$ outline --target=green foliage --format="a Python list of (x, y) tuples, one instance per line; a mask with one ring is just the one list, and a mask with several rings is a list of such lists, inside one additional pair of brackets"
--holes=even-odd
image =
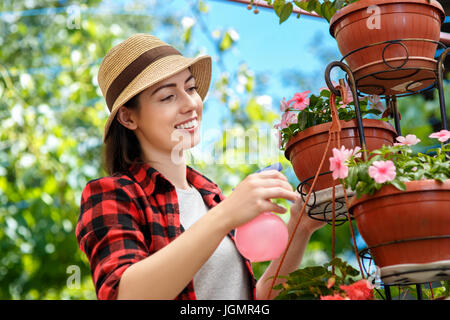
[(286, 277), (279, 277), (286, 279), (286, 282), (279, 284), (274, 287), (275, 290), (281, 290), (275, 300), (304, 300), (319, 299), (321, 296), (332, 295), (336, 292), (341, 290), (339, 285), (347, 285), (355, 282), (355, 277), (359, 276), (359, 271), (358, 271), (339, 258), (335, 258), (322, 266), (312, 266), (299, 269), (291, 273)]
[[(279, 18), (279, 22), (280, 24), (287, 20), (293, 11), (293, 3), (299, 8), (304, 10), (308, 12), (315, 12), (320, 16), (324, 18), (329, 22), (331, 18), (337, 11), (345, 6), (360, 0), (336, 0), (332, 1), (328, 0), (321, 1), (317, 0), (293, 1), (279, 0), (274, 0), (273, 3), (273, 7), (275, 12)], [(272, 4), (272, 0), (263, 0), (270, 5)], [(301, 16), (299, 14), (297, 17)]]
[[(329, 23), (331, 19), (336, 12), (346, 6), (359, 1), (359, 0), (315, 0), (301, 0), (295, 1), (277, 0), (273, 0), (273, 7), (276, 14), (279, 18), (279, 22), (280, 24), (287, 20), (293, 11), (293, 3), (299, 8), (306, 11), (311, 13), (315, 13), (321, 17), (325, 18)], [(272, 0), (264, 0), (267, 4), (272, 5)], [(297, 18), (299, 18), (301, 14), (297, 14)], [(431, 0), (426, 0), (429, 2)]]
[[(297, 119), (291, 123), (287, 123), (286, 127), (281, 126), (281, 136), (282, 140), (280, 149), (284, 150), (286, 143), (299, 132), (316, 125), (331, 122), (332, 118), (330, 104), (330, 90), (323, 88), (318, 96), (311, 94), (309, 97), (309, 104), (305, 109), (301, 110), (290, 107), (284, 111), (286, 112), (297, 112)], [(338, 114), (340, 120), (349, 121), (356, 118), (355, 104), (352, 98), (345, 101), (340, 97), (336, 97), (336, 102)], [(372, 97), (366, 97), (359, 99), (360, 110), (362, 118), (375, 117), (380, 115), (381, 111), (375, 108), (373, 103), (370, 103)]]
[[(365, 194), (371, 195), (376, 191), (387, 185), (392, 185), (400, 190), (406, 190), (405, 182), (410, 181), (415, 181), (423, 179), (433, 179), (442, 182), (444, 182), (450, 179), (450, 146), (442, 144), (440, 148), (429, 149), (429, 153), (414, 153), (411, 146), (405, 145), (384, 146), (369, 153), (369, 160), (363, 161), (353, 155), (348, 161), (348, 176), (344, 180), (345, 185), (355, 191), (358, 199)], [(392, 161), (396, 169), (396, 174), (393, 180), (382, 183), (377, 183), (369, 174), (369, 169), (375, 161)]]
[[(156, 23), (163, 24), (163, 17), (151, 18), (147, 15), (122, 15), (119, 20), (113, 12), (105, 13), (97, 0), (90, 0), (81, 5), (76, 1), (39, 1), (1, 1), (0, 12), (16, 12), (5, 19), (0, 19), (0, 122), (0, 202), (0, 299), (90, 299), (95, 297), (88, 261), (78, 247), (75, 237), (75, 226), (78, 218), (81, 191), (87, 181), (105, 175), (101, 167), (102, 130), (107, 114), (96, 80), (97, 72), (100, 61), (117, 40), (121, 40), (136, 32), (150, 32)], [(69, 265), (79, 267), (80, 278), (79, 285), (70, 289), (67, 285)], [(69, 5), (76, 5), (80, 14), (71, 15)], [(176, 26), (178, 35), (183, 32)]]

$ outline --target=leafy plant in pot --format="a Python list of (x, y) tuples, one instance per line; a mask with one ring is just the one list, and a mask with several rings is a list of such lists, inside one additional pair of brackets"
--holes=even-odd
[(397, 137), (397, 143), (392, 146), (384, 146), (371, 152), (371, 158), (363, 162), (359, 150), (349, 150), (344, 147), (333, 149), (334, 154), (330, 161), (336, 162), (335, 176), (347, 187), (356, 192), (356, 196), (349, 205), (349, 212), (355, 218), (359, 232), (370, 250), (370, 254), (381, 271), (381, 278), (385, 284), (418, 283), (450, 279), (450, 146), (442, 144), (450, 138), (450, 131), (444, 130), (429, 136), (440, 140), (442, 147), (430, 150), (426, 153), (413, 153), (412, 146), (421, 141), (414, 136)]
[(435, 81), (436, 60), (434, 58), (440, 37), (440, 29), (445, 17), (444, 10), (437, 0), (326, 0), (322, 1), (316, 0), (289, 1), (285, 0), (264, 0), (268, 3), (272, 4), (275, 12), (280, 17), (280, 23), (284, 22), (293, 12), (293, 4), (300, 8), (309, 12), (313, 12), (325, 18), (330, 24), (330, 33), (336, 40), (340, 51), (353, 73), (359, 90), (367, 94), (394, 95), (421, 90), (433, 85)]
[(274, 290), (280, 290), (275, 300), (312, 300), (316, 299), (325, 300), (371, 300), (375, 299), (373, 282), (365, 279), (358, 279), (360, 274), (357, 270), (339, 258), (333, 258), (330, 262), (320, 266), (312, 266), (299, 269), (289, 274), (289, 276), (279, 276), (287, 280), (275, 286)]
[[(283, 113), (281, 123), (274, 125), (278, 129), (279, 141), (279, 148), (284, 151), (285, 156), (291, 163), (297, 178), (301, 181), (306, 181), (313, 178), (319, 168), (321, 159), (326, 151), (326, 160), (332, 156), (331, 148), (327, 149), (327, 142), (332, 119), (330, 107), (330, 91), (326, 88), (321, 88), (319, 95), (310, 94), (310, 91), (295, 94), (293, 98), (287, 101), (283, 99), (280, 104), (280, 109)], [(377, 96), (363, 97), (359, 101), (367, 147), (369, 150), (376, 149), (386, 144), (392, 145), (397, 134), (392, 125), (385, 121), (379, 119), (384, 107)], [(336, 99), (338, 113), (342, 130), (341, 135), (341, 142), (347, 148), (351, 149), (360, 145), (353, 98), (348, 85), (343, 83), (336, 85), (340, 88), (342, 95)], [(315, 187), (315, 191), (333, 188), (333, 179), (326, 169), (318, 178)], [(330, 167), (326, 162), (323, 168)], [(365, 119), (369, 117), (376, 119)]]

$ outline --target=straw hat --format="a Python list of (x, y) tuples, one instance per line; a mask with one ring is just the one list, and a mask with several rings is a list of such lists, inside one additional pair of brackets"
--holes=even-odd
[(155, 36), (146, 34), (137, 34), (130, 37), (112, 48), (104, 58), (100, 66), (98, 74), (98, 82), (108, 107), (110, 114), (105, 125), (104, 131), (103, 142), (106, 141), (111, 123), (114, 119), (119, 108), (134, 96), (149, 87), (176, 74), (181, 71), (189, 67), (196, 81), (197, 90), (203, 101), (208, 91), (211, 78), (211, 57), (207, 55), (200, 56), (195, 58), (188, 58), (183, 56), (174, 48), (161, 40)]

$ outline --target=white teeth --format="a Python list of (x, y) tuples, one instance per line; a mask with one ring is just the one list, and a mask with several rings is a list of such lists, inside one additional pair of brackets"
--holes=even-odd
[(195, 119), (191, 121), (180, 125), (175, 127), (178, 129), (189, 129), (194, 127), (197, 126), (198, 123), (199, 122)]

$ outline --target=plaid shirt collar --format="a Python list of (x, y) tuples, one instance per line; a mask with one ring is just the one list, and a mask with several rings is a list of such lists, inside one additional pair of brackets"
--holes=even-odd
[[(135, 161), (129, 169), (129, 173), (133, 176), (134, 180), (140, 185), (148, 196), (152, 195), (155, 191), (155, 187), (160, 184), (163, 189), (169, 187), (174, 188), (174, 186), (165, 178), (163, 174), (146, 163)], [(188, 182), (200, 192), (207, 206), (211, 208), (220, 202), (224, 198), (218, 185), (213, 182), (194, 169), (189, 166), (186, 166), (186, 175)]]

